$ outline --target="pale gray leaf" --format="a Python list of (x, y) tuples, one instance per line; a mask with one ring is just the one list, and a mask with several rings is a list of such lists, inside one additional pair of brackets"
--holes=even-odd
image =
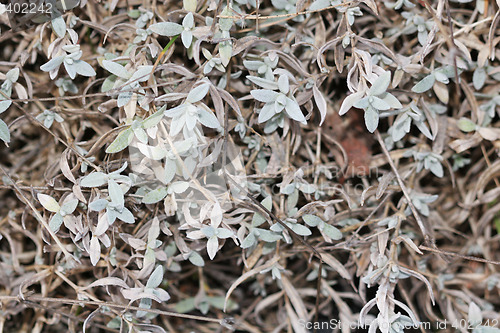
[(319, 125), (321, 126), (324, 121), (326, 117), (327, 111), (327, 103), (323, 95), (316, 86), (317, 85), (313, 85), (313, 94), (316, 105), (317, 106), (321, 116)]
[(417, 83), (411, 90), (416, 93), (422, 93), (432, 88), (435, 82), (435, 78), (434, 74), (430, 74)]
[(195, 103), (203, 99), (206, 95), (207, 94), (210, 87), (208, 83), (204, 83), (197, 86), (190, 91), (188, 95), (186, 100), (191, 103)]
[(167, 188), (166, 187), (163, 187), (156, 189), (149, 192), (143, 197), (142, 202), (142, 203), (149, 204), (153, 204), (158, 202), (162, 200), (167, 196), (168, 192)]
[(272, 90), (276, 90), (278, 89), (278, 85), (277, 82), (262, 78), (255, 76), (247, 76), (246, 78), (258, 86), (263, 87), (261, 88)]
[(102, 62), (102, 66), (108, 71), (113, 74), (121, 78), (126, 79), (130, 79), (131, 75), (125, 68), (125, 67), (113, 61), (107, 60), (103, 60)]
[(255, 100), (266, 103), (270, 103), (274, 102), (279, 94), (280, 93), (271, 90), (265, 89), (262, 89), (258, 90), (252, 90), (250, 93)]
[(216, 129), (221, 127), (221, 126), (217, 118), (213, 113), (206, 110), (202, 108), (198, 108), (198, 116), (199, 120), (203, 125), (207, 127)]
[(160, 35), (170, 37), (175, 36), (181, 34), (184, 29), (183, 26), (176, 23), (170, 22), (159, 22), (148, 27), (151, 31)]
[(104, 185), (108, 180), (108, 175), (105, 174), (101, 172), (95, 172), (88, 175), (81, 180), (80, 185), (80, 186), (85, 187), (98, 187)]
[(391, 73), (390, 71), (386, 71), (386, 72), (378, 77), (375, 81), (371, 87), (368, 92), (369, 95), (374, 95), (374, 96), (382, 94), (387, 90), (391, 81)]
[(61, 65), (64, 60), (64, 56), (58, 56), (56, 57), (55, 57), (46, 63), (41, 66), (40, 67), (41, 70), (47, 72), (53, 71), (53, 70), (57, 69)]
[(322, 231), (325, 235), (334, 240), (339, 240), (342, 238), (342, 234), (340, 230), (333, 226), (327, 223), (325, 223)]
[(134, 135), (132, 130), (133, 129), (129, 128), (118, 134), (118, 135), (114, 141), (110, 144), (106, 150), (106, 153), (116, 153), (126, 148), (132, 141)]
[(378, 111), (373, 109), (374, 108), (367, 108), (365, 111), (364, 116), (365, 120), (365, 124), (369, 132), (372, 133), (377, 129), (379, 120), (379, 115)]
[(59, 38), (63, 38), (65, 36), (66, 32), (66, 25), (63, 17), (61, 16), (59, 16), (51, 20), (51, 23), (52, 29)]
[(364, 93), (360, 91), (357, 92), (352, 94), (346, 97), (343, 101), (341, 107), (339, 111), (339, 115), (343, 115), (349, 111), (354, 105), (357, 102), (361, 99)]
[(315, 227), (325, 222), (322, 219), (314, 215), (308, 214), (302, 216), (302, 218), (306, 224), (307, 224), (310, 226)]
[(163, 273), (164, 275), (163, 268), (161, 265), (158, 265), (155, 270), (151, 274), (146, 284), (146, 287), (149, 288), (157, 288), (161, 283), (163, 279)]

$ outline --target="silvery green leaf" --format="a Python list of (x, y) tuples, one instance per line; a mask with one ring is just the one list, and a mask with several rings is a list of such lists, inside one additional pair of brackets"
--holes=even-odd
[(339, 115), (341, 116), (348, 112), (354, 105), (357, 102), (362, 99), (364, 92), (360, 91), (357, 92), (352, 94), (346, 97), (343, 101), (340, 109), (339, 110)]
[(472, 302), (469, 305), (468, 315), (468, 319), (470, 326), (475, 326), (480, 325), (483, 319), (482, 312), (478, 305), (476, 303)]
[(203, 71), (204, 74), (207, 75), (211, 72), (214, 67), (214, 66), (209, 60), (205, 65)]
[(170, 183), (174, 177), (176, 173), (177, 167), (176, 161), (168, 158), (166, 161), (164, 171), (164, 176), (163, 183), (166, 184)]
[(89, 207), (90, 210), (95, 211), (100, 211), (106, 208), (108, 204), (108, 201), (104, 199), (97, 199), (90, 203), (88, 207)]
[[(133, 95), (133, 92), (131, 91), (126, 91), (120, 93), (117, 100), (117, 105), (118, 107), (122, 107), (129, 103)], [(130, 88), (128, 85), (127, 88)]]
[(184, 29), (184, 27), (183, 26), (176, 23), (170, 22), (159, 22), (148, 27), (151, 31), (160, 35), (170, 37), (175, 36), (181, 34)]
[(181, 39), (183, 44), (185, 48), (189, 48), (191, 46), (193, 39), (193, 35), (191, 31), (183, 31), (181, 34)]
[(217, 228), (216, 233), (216, 235), (218, 238), (225, 239), (233, 236), (235, 234), (232, 231), (224, 228)]
[(171, 193), (177, 193), (177, 194), (185, 192), (189, 187), (189, 182), (183, 181), (179, 181), (172, 183), (168, 188), (168, 192)]
[(17, 67), (10, 70), (6, 73), (6, 79), (10, 81), (11, 82), (17, 82), (17, 81), (19, 77), (19, 72), (21, 71)]
[(111, 225), (114, 223), (117, 217), (117, 211), (113, 209), (108, 206), (106, 210), (106, 215), (108, 220), (108, 224)]
[(267, 220), (264, 217), (258, 213), (255, 213), (252, 219), (252, 226), (257, 227), (259, 226)]
[(49, 211), (52, 212), (56, 213), (60, 211), (60, 206), (55, 199), (50, 196), (45, 194), (40, 193), (36, 196), (44, 208)]
[(64, 221), (62, 216), (60, 213), (56, 213), (51, 219), (49, 222), (49, 225), (50, 229), (56, 233), (58, 232), (63, 222)]
[(47, 72), (49, 72), (58, 68), (62, 64), (64, 60), (64, 56), (57, 56), (41, 66), (40, 67), (41, 70)]
[(187, 102), (191, 103), (195, 103), (201, 100), (206, 96), (208, 92), (210, 87), (208, 83), (202, 83), (191, 90), (186, 98)]
[(418, 40), (421, 45), (425, 45), (427, 41), (428, 35), (428, 31), (424, 28), (423, 30), (419, 30), (417, 36)]
[(244, 67), (248, 69), (249, 70), (258, 71), (260, 67), (261, 67), (263, 63), (262, 61), (250, 60), (244, 60), (243, 63)]
[(261, 203), (267, 210), (271, 211), (272, 209), (272, 198), (271, 196), (267, 196), (266, 198), (261, 201)]
[(403, 114), (403, 115), (397, 118), (393, 125), (392, 134), (392, 138), (394, 141), (398, 141), (402, 139), (406, 134), (407, 133), (409, 133), (411, 126), (411, 118), (409, 117), (405, 114)]
[(437, 177), (442, 178), (444, 174), (443, 166), (438, 161), (434, 160), (432, 160), (429, 165), (429, 170)]
[(101, 251), (100, 245), (97, 237), (93, 236), (92, 237), (90, 243), (89, 249), (89, 253), (92, 265), (95, 266), (99, 260)]
[(381, 75), (376, 79), (371, 87), (368, 92), (368, 95), (372, 95), (375, 96), (385, 93), (388, 88), (391, 81), (391, 73), (390, 71), (386, 71), (385, 73)]
[(12, 103), (12, 101), (10, 100), (1, 100), (5, 97), (2, 95), (0, 95), (0, 113), (2, 113), (8, 109)]
[(293, 192), (296, 188), (296, 187), (295, 183), (291, 183), (285, 186), (286, 187), (282, 187), (281, 186), (280, 193), (289, 195), (293, 193)]
[(277, 82), (262, 78), (255, 76), (247, 76), (246, 78), (258, 86), (263, 87), (261, 88), (272, 90), (276, 90), (278, 89), (278, 85)]
[(263, 240), (262, 241), (270, 243), (275, 242), (283, 238), (282, 237), (282, 236), (268, 230), (263, 229), (259, 229), (259, 239)]
[(108, 71), (113, 74), (121, 78), (125, 79), (129, 79), (132, 75), (126, 70), (124, 66), (121, 65), (116, 62), (108, 60), (103, 60), (102, 62), (102, 66)]
[(243, 241), (241, 244), (241, 248), (246, 249), (252, 247), (257, 241), (257, 240), (254, 233), (252, 232), (251, 231)]
[(110, 198), (112, 203), (116, 205), (118, 207), (123, 207), (124, 205), (124, 195), (122, 190), (120, 186), (113, 179), (109, 179), (108, 182), (108, 189)]
[(265, 89), (260, 89), (262, 90), (252, 90), (250, 93), (254, 99), (261, 102), (268, 103), (274, 102), (279, 94), (280, 93), (278, 93), (274, 91)]
[(146, 132), (143, 128), (137, 128), (133, 130), (135, 136), (140, 143), (147, 143), (148, 141), (148, 136)]
[[(231, 18), (220, 18), (219, 21), (219, 26), (222, 31), (229, 31), (231, 28), (233, 24), (233, 19)], [(233, 15), (231, 9), (227, 8), (229, 7), (227, 6), (222, 10), (221, 15), (222, 16), (231, 16)]]
[[(10, 132), (8, 127), (4, 121), (0, 119), (0, 139), (5, 142), (8, 143), (10, 142)], [(10, 102), (12, 101), (7, 101)]]
[(476, 130), (477, 129), (477, 125), (469, 119), (465, 118), (462, 117), (460, 120), (458, 120), (457, 124), (460, 130), (467, 133), (467, 132), (471, 132)]
[(432, 88), (435, 82), (435, 78), (434, 74), (430, 74), (417, 83), (411, 90), (416, 93), (422, 93)]
[(302, 216), (303, 219), (306, 224), (310, 226), (315, 227), (324, 222), (322, 219), (314, 215), (309, 214), (305, 214), (307, 215)]
[(134, 215), (126, 208), (122, 208), (124, 209), (120, 212), (114, 211), (115, 212), (115, 216), (120, 220), (126, 223), (133, 224), (135, 221)]
[(374, 109), (383, 111), (388, 110), (391, 108), (389, 104), (380, 98), (375, 96), (370, 96), (369, 98), (369, 102), (370, 104)]
[(396, 97), (390, 93), (385, 93), (379, 96), (379, 97), (390, 106), (390, 107), (395, 109), (399, 109), (403, 107), (402, 105)]
[(260, 111), (258, 119), (258, 122), (261, 123), (265, 122), (270, 119), (275, 115), (275, 108), (273, 103), (266, 103)]
[[(192, 28), (194, 25), (194, 17), (192, 12), (189, 12), (184, 18), (182, 22), (183, 27), (188, 28)], [(196, 6), (197, 5), (193, 6), (196, 7)]]
[(75, 60), (72, 66), (78, 74), (89, 77), (91, 76), (95, 76), (96, 74), (95, 70), (93, 69), (91, 65), (86, 62), (82, 60)]
[(310, 184), (300, 184), (299, 188), (303, 193), (310, 194), (314, 193), (316, 191), (316, 187), (314, 185)]
[(163, 107), (158, 110), (158, 111), (151, 115), (142, 122), (142, 127), (145, 129), (147, 129), (157, 125), (160, 122), (164, 115), (165, 108)]
[(280, 91), (284, 94), (288, 94), (290, 85), (289, 84), (289, 79), (287, 75), (280, 75), (278, 81), (278, 87)]
[(308, 236), (312, 234), (312, 233), (310, 230), (310, 229), (303, 225), (296, 223), (287, 223), (287, 224), (293, 231), (299, 235), (304, 236)]
[(379, 115), (378, 111), (372, 108), (367, 108), (364, 114), (365, 124), (369, 132), (372, 133), (377, 129), (379, 120)]
[(117, 78), (115, 75), (111, 75), (105, 79), (101, 87), (101, 92), (106, 92), (112, 89), (113, 89), (115, 82)]
[(66, 25), (62, 15), (51, 20), (51, 23), (52, 29), (58, 37), (62, 38), (65, 36), (66, 32)]
[(65, 215), (70, 214), (74, 212), (78, 204), (78, 200), (76, 199), (72, 200), (71, 200), (62, 205), (60, 211), (62, 215)]
[(207, 127), (216, 129), (221, 127), (221, 126), (217, 118), (213, 113), (206, 110), (202, 108), (198, 108), (198, 118), (201, 123), (205, 126)]
[(434, 73), (434, 78), (435, 76), (436, 81), (443, 82), (441, 83), (447, 84), (449, 83), (449, 79), (447, 75), (442, 71), (438, 70), (437, 69)]
[(323, 227), (322, 231), (325, 235), (334, 240), (339, 240), (342, 238), (342, 234), (340, 230), (333, 226), (327, 223), (325, 223)]
[(474, 87), (476, 90), (480, 90), (483, 86), (486, 80), (487, 76), (486, 69), (483, 67), (477, 67), (473, 74), (473, 83)]
[(142, 202), (142, 203), (147, 204), (153, 204), (158, 202), (162, 200), (167, 196), (168, 192), (168, 191), (166, 187), (160, 187), (160, 188), (153, 190), (149, 192), (143, 197)]
[(65, 59), (63, 62), (63, 64), (67, 72), (71, 79), (73, 79), (75, 78), (77, 73), (76, 69), (74, 65), (75, 60), (68, 60), (68, 57), (65, 57)]
[(182, 313), (187, 313), (191, 311), (196, 309), (195, 304), (194, 297), (189, 297), (191, 298), (184, 299), (175, 304), (175, 306), (174, 308), (177, 312)]
[(146, 66), (139, 66), (133, 75), (130, 77), (129, 82), (143, 82), (147, 81), (150, 77), (152, 73), (153, 67), (152, 65), (148, 65)]
[(209, 256), (209, 257), (212, 261), (218, 250), (219, 243), (218, 240), (219, 239), (215, 236), (213, 236), (209, 238), (207, 242), (207, 252)]
[(108, 175), (105, 174), (101, 172), (95, 172), (88, 175), (81, 180), (80, 185), (80, 186), (85, 187), (98, 187), (103, 185), (108, 182)]
[(369, 97), (367, 96), (355, 102), (352, 106), (356, 108), (363, 109), (367, 108), (369, 105)]
[(43, 122), (44, 126), (48, 128), (50, 128), (52, 126), (54, 119), (53, 115), (49, 115), (51, 116), (46, 117)]
[(291, 99), (287, 97), (286, 98), (286, 103), (285, 110), (288, 116), (294, 120), (295, 120), (304, 124), (306, 124), (306, 120), (297, 102), (297, 101)]
[(193, 107), (196, 108), (195, 106), (189, 103), (183, 103), (185, 104), (181, 104), (171, 109), (167, 110), (164, 111), (164, 115), (171, 118), (179, 116), (183, 113), (185, 112), (186, 108), (191, 107), (189, 108)]
[(194, 251), (192, 251), (189, 256), (188, 259), (193, 265), (200, 267), (204, 267), (205, 264), (203, 259), (201, 255), (198, 253)]
[(137, 142), (137, 147), (142, 154), (146, 157), (150, 159), (156, 160), (160, 160), (164, 158), (168, 152), (165, 147), (160, 145), (156, 146), (150, 146), (140, 142)]
[(320, 10), (326, 8), (330, 6), (330, 0), (315, 0), (311, 5), (308, 10), (311, 11)]
[(223, 66), (227, 66), (228, 65), (231, 58), (232, 54), (233, 47), (231, 42), (229, 41), (224, 41), (226, 42), (221, 42), (219, 45), (219, 55)]
[(417, 127), (420, 131), (423, 134), (428, 138), (431, 140), (434, 140), (434, 138), (430, 131), (424, 122), (416, 122), (416, 125)]
[(312, 90), (313, 90), (313, 94), (316, 105), (319, 111), (321, 116), (319, 126), (321, 126), (324, 121), (326, 117), (327, 111), (327, 103), (323, 95), (320, 91), (316, 86), (317, 85), (313, 85)]
[(106, 150), (106, 153), (116, 153), (126, 148), (132, 141), (134, 136), (133, 129), (129, 128), (118, 134), (118, 135), (114, 141), (110, 144)]
[(149, 288), (156, 288), (160, 285), (163, 280), (163, 276), (164, 272), (163, 271), (163, 267), (160, 265), (158, 265), (155, 270), (151, 274), (146, 284), (146, 287)]

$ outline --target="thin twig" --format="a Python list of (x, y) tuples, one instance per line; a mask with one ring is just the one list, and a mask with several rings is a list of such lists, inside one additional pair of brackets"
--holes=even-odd
[(393, 161), (392, 160), (383, 140), (378, 130), (376, 130), (375, 134), (384, 154), (385, 155), (390, 166), (396, 176), (397, 180), (406, 199), (421, 231), (425, 238), (425, 242), (432, 245), (435, 243), (434, 239), (428, 232), (423, 222), (410, 197), (409, 192), (404, 183)]

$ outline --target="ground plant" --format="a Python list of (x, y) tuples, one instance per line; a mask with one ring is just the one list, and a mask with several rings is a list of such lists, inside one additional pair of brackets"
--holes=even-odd
[(0, 5), (0, 332), (384, 332), (500, 332), (500, 1), (489, 0), (117, 0), (7, 0)]

